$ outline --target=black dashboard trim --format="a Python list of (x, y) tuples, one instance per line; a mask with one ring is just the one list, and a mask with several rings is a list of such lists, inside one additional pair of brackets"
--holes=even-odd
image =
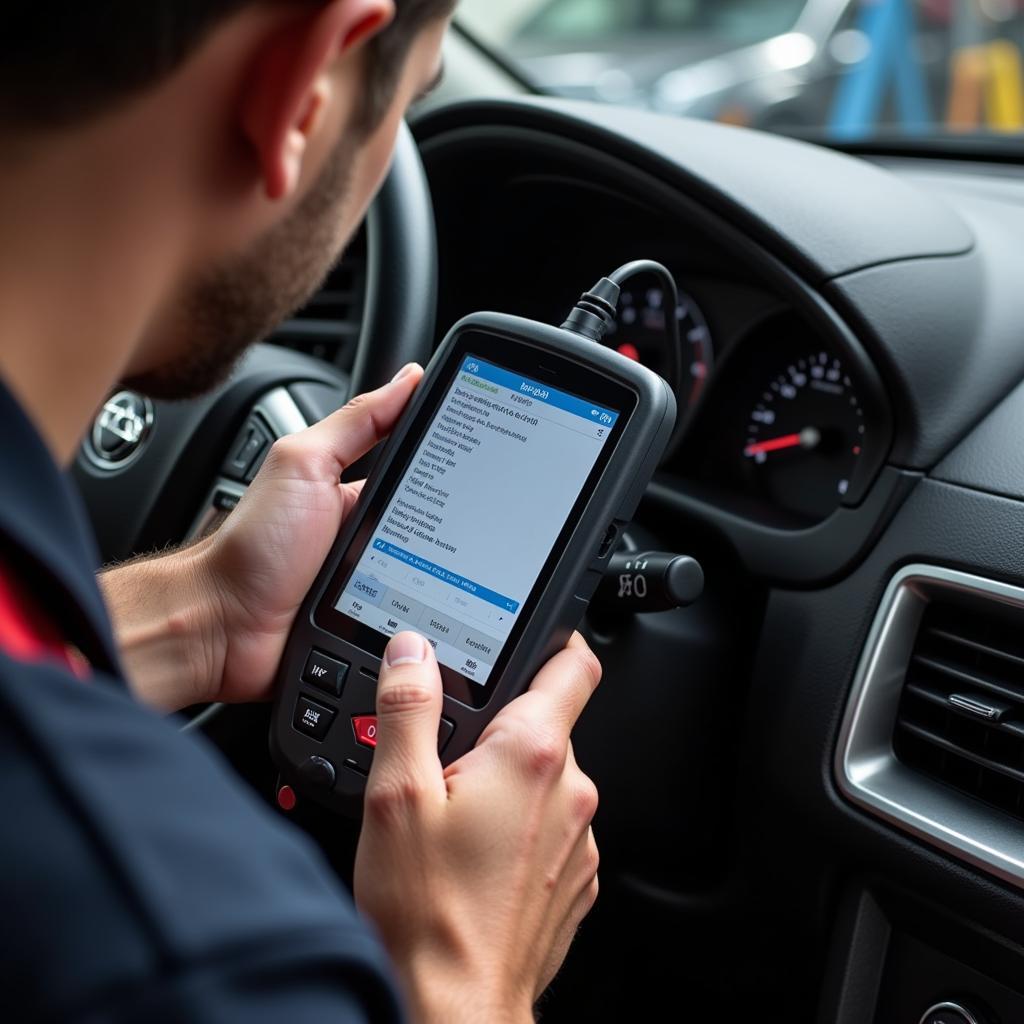
[[(416, 118), (412, 128), (421, 141), (465, 125), (544, 127), (555, 137), (589, 143), (600, 151), (673, 182), (674, 186), (734, 223), (750, 237), (793, 266), (812, 283), (819, 284), (867, 267), (918, 257), (964, 254), (976, 246), (972, 230), (953, 209), (869, 162), (792, 139), (704, 121), (675, 118), (610, 105), (546, 98), (462, 101)], [(832, 201), (835, 193), (848, 198), (844, 204)], [(830, 189), (820, 189), (821, 181), (829, 181)]]
[(737, 515), (688, 491), (676, 481), (666, 482), (664, 477), (657, 478), (648, 490), (648, 499), (656, 506), (680, 518), (694, 519), (713, 526), (727, 538), (750, 573), (769, 581), (795, 587), (820, 586), (844, 574), (869, 550), (872, 542), (908, 497), (923, 475), (887, 466), (881, 472), (862, 505), (858, 509), (842, 508), (822, 522), (804, 530), (785, 530)]

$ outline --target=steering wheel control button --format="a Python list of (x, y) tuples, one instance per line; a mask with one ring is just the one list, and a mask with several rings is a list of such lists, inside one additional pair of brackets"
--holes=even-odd
[(351, 771), (355, 772), (364, 777), (368, 775), (369, 769), (362, 764), (355, 758), (347, 758), (344, 763), (344, 766)]
[(438, 739), (438, 753), (442, 754), (453, 736), (455, 729), (454, 723), (442, 717), (440, 721)]
[(257, 418), (251, 417), (236, 440), (222, 471), (225, 476), (241, 482), (250, 482), (255, 475), (272, 441), (268, 431)]
[(929, 1009), (921, 1019), (920, 1024), (986, 1024), (987, 1018), (980, 1017), (973, 1009), (969, 1009), (957, 1002), (950, 1001), (937, 1004)]
[(304, 696), (300, 696), (297, 704), (293, 722), (294, 728), (318, 741), (322, 741), (326, 735), (336, 715), (336, 710), (317, 703)]
[(352, 718), (353, 729), (357, 743), (364, 747), (375, 748), (377, 736), (377, 717), (373, 715), (359, 715)]
[(350, 666), (347, 662), (340, 661), (313, 649), (309, 655), (302, 674), (303, 681), (337, 697), (341, 696)]
[(292, 787), (286, 784), (280, 786), (277, 792), (276, 797), (277, 802), (280, 809), (286, 812), (291, 812), (297, 806), (297, 797)]
[(216, 510), (222, 512), (230, 512), (234, 510), (241, 500), (240, 496), (224, 490), (218, 490), (215, 495), (213, 501), (213, 505)]
[(333, 764), (328, 760), (319, 756), (310, 756), (299, 768), (299, 772), (305, 782), (312, 787), (320, 789), (329, 790), (333, 788), (336, 780), (336, 772)]

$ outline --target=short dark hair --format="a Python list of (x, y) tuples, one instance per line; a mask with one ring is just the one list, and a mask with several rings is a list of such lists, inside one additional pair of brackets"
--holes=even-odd
[[(34, 0), (6, 0), (0, 37), (0, 126), (31, 129), (59, 127), (96, 115), (167, 77), (189, 57), (212, 30), (227, 17), (261, 0), (59, 0), (51, 4)], [(422, 26), (451, 12), (456, 0), (395, 0), (397, 11), (394, 21), (368, 43), (369, 73), (363, 116), (365, 124), (373, 125), (389, 105), (407, 52)], [(282, 3), (314, 5), (319, 0), (277, 0)]]

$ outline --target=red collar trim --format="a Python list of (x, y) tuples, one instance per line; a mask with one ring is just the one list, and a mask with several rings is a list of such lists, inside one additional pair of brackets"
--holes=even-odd
[(80, 679), (86, 679), (90, 673), (88, 664), (79, 651), (64, 640), (57, 628), (44, 613), (35, 599), (9, 574), (4, 565), (0, 562), (0, 651), (16, 660), (33, 663), (54, 662), (69, 670)]

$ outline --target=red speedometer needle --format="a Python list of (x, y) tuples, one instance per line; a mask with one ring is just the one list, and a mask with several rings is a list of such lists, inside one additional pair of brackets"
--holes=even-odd
[(767, 453), (801, 446), (801, 434), (791, 434), (785, 436), (750, 445), (745, 450), (746, 456), (752, 456), (761, 453)]
[(745, 449), (744, 454), (748, 457), (799, 447), (810, 450), (817, 447), (821, 439), (820, 433), (816, 428), (810, 427), (799, 433), (791, 434), (749, 445)]

